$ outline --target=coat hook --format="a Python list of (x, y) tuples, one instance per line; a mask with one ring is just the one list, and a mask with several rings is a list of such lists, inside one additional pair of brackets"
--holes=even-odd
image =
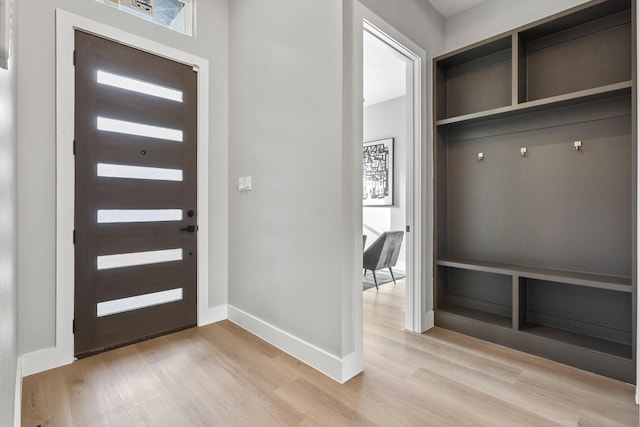
[(574, 141), (574, 147), (576, 151), (580, 151), (582, 146), (582, 141)]
[(478, 152), (478, 160), (481, 161), (484, 159), (484, 153), (480, 152), (479, 154)]
[(527, 152), (527, 148), (526, 147), (522, 147), (520, 150), (521, 156), (524, 157), (525, 157)]

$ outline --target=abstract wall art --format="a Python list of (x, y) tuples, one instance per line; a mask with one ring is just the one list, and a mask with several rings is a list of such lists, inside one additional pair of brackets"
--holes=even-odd
[(394, 200), (393, 196), (394, 182), (394, 164), (393, 160), (394, 148), (394, 138), (390, 138), (381, 140), (363, 143), (363, 206), (393, 206)]

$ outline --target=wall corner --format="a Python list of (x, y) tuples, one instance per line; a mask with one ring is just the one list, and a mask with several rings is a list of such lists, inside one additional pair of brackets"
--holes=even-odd
[(21, 425), (22, 389), (23, 378), (22, 371), (22, 356), (18, 356), (17, 361), (16, 373), (15, 386), (14, 409), (14, 427), (20, 427)]

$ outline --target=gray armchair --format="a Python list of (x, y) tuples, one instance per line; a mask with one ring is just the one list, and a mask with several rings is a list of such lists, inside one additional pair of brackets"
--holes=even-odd
[(381, 234), (363, 253), (363, 267), (365, 271), (370, 270), (372, 271), (376, 289), (378, 289), (378, 285), (375, 271), (388, 267), (395, 285), (396, 281), (391, 268), (396, 265), (405, 231), (389, 231)]

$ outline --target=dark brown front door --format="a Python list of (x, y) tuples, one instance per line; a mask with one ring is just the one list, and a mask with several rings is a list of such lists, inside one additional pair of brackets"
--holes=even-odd
[(75, 36), (75, 355), (81, 356), (195, 325), (197, 313), (196, 261), (197, 257), (196, 162), (197, 73), (191, 67), (77, 30)]

